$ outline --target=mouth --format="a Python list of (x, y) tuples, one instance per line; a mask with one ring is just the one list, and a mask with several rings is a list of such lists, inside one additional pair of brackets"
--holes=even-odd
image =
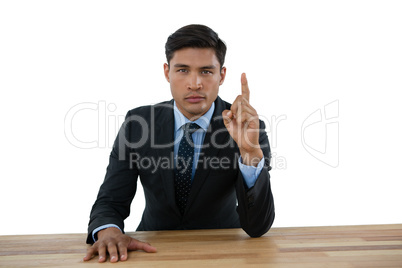
[(198, 95), (192, 95), (187, 97), (186, 96), (185, 100), (191, 103), (197, 103), (202, 101), (206, 98), (205, 97)]

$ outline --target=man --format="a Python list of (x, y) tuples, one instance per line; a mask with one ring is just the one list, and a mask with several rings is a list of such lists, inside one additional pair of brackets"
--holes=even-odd
[(91, 212), (87, 242), (92, 244), (83, 260), (90, 260), (95, 254), (99, 254), (99, 262), (104, 262), (109, 252), (111, 262), (127, 260), (127, 250), (143, 250), (147, 252), (156, 252), (156, 248), (128, 236), (123, 233), (124, 219), (130, 214), (130, 206), (135, 194), (138, 174), (144, 189), (146, 205), (137, 231), (158, 230), (222, 228), (243, 228), (251, 237), (258, 237), (267, 232), (273, 223), (275, 213), (269, 178), (270, 149), (264, 123), (258, 119), (258, 114), (249, 102), (249, 89), (245, 73), (241, 77), (241, 93), (231, 105), (218, 98), (219, 86), (223, 84), (226, 74), (226, 69), (223, 65), (227, 47), (213, 30), (203, 25), (188, 25), (178, 30), (169, 37), (165, 46), (167, 61), (164, 65), (164, 74), (170, 85), (173, 100), (150, 106), (141, 107), (129, 111), (112, 150), (106, 176)]

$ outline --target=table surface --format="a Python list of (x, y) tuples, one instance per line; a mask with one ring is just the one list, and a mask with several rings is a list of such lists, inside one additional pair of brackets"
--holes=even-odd
[(142, 251), (134, 251), (129, 253), (129, 257), (127, 261), (114, 264), (108, 263), (99, 264), (96, 258), (88, 262), (81, 261), (86, 251), (85, 234), (64, 234), (0, 236), (0, 267), (149, 267), (225, 267), (331, 267), (402, 267), (402, 224), (385, 225), (342, 226), (320, 227), (273, 228), (261, 238), (251, 238), (241, 229), (168, 231), (137, 232), (128, 234), (140, 240), (148, 242), (159, 249), (157, 253), (146, 253)]

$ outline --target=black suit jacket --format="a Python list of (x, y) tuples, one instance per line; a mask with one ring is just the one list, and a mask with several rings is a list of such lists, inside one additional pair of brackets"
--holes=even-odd
[(179, 211), (175, 201), (173, 157), (174, 127), (173, 100), (150, 106), (139, 107), (128, 112), (125, 122), (120, 130), (111, 153), (106, 175), (103, 183), (100, 188), (97, 199), (92, 208), (88, 230), (87, 243), (93, 243), (92, 231), (102, 225), (112, 223), (124, 230), (124, 220), (129, 216), (131, 203), (137, 190), (137, 177), (139, 176), (143, 187), (146, 203), (142, 218), (136, 231), (192, 229), (231, 228), (242, 228), (252, 237), (259, 237), (268, 231), (272, 224), (275, 217), (273, 197), (271, 192), (269, 171), (270, 153), (268, 138), (265, 131), (265, 124), (260, 120), (260, 136), (259, 141), (265, 157), (265, 165), (254, 186), (248, 190), (238, 166), (239, 149), (225, 128), (221, 114), (223, 110), (230, 109), (230, 104), (225, 102), (218, 97), (215, 102), (215, 110), (205, 137), (199, 160), (193, 181), (186, 210), (182, 216)]

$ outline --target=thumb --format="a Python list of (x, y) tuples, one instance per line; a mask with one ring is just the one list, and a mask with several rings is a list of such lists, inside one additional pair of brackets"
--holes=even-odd
[(157, 252), (157, 249), (149, 244), (149, 243), (142, 242), (135, 239), (132, 239), (129, 244), (127, 248), (129, 250), (142, 250), (146, 252), (151, 253)]
[(227, 127), (230, 122), (232, 121), (233, 115), (231, 111), (226, 109), (226, 111), (225, 109), (222, 113), (223, 120), (226, 127)]

